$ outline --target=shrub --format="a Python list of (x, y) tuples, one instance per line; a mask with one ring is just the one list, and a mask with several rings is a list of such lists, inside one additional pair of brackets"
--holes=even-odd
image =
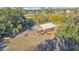
[(56, 37), (51, 40), (47, 40), (44, 42), (38, 45), (35, 50), (40, 51), (73, 51), (78, 50), (78, 46), (79, 48), (78, 44), (79, 43), (75, 40), (71, 38), (66, 38), (63, 36), (61, 37)]

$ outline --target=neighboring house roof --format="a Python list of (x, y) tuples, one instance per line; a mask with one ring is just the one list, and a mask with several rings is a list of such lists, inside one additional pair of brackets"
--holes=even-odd
[(52, 23), (46, 23), (42, 24), (34, 26), (33, 30), (34, 29), (39, 30), (44, 30), (56, 27), (56, 25)]

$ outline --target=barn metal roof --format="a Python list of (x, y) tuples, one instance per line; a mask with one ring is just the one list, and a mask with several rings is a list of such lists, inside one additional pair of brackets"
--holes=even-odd
[(35, 28), (37, 30), (41, 30), (39, 29), (43, 30), (52, 28), (56, 27), (56, 25), (52, 23), (43, 23), (45, 24), (36, 25)]
[(39, 25), (43, 30), (56, 27), (57, 26), (52, 23), (45, 23), (40, 25)]

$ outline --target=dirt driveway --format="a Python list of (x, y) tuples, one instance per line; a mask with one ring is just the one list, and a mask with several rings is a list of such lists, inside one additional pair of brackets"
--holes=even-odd
[(47, 34), (44, 35), (36, 34), (34, 30), (28, 31), (30, 30), (27, 30), (21, 33), (11, 40), (7, 47), (3, 50), (6, 51), (34, 51), (34, 48), (39, 44), (42, 42), (44, 42), (44, 41), (49, 39), (53, 37), (54, 37), (54, 33), (51, 35), (45, 35)]

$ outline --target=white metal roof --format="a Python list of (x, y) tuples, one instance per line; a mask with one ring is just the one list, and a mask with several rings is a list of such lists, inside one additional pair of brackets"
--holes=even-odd
[(39, 26), (43, 28), (43, 30), (56, 27), (57, 26), (51, 23), (45, 23), (40, 25)]
[(57, 26), (52, 23), (45, 23), (43, 24), (42, 24), (35, 26), (35, 29), (38, 30), (43, 30), (53, 28)]

